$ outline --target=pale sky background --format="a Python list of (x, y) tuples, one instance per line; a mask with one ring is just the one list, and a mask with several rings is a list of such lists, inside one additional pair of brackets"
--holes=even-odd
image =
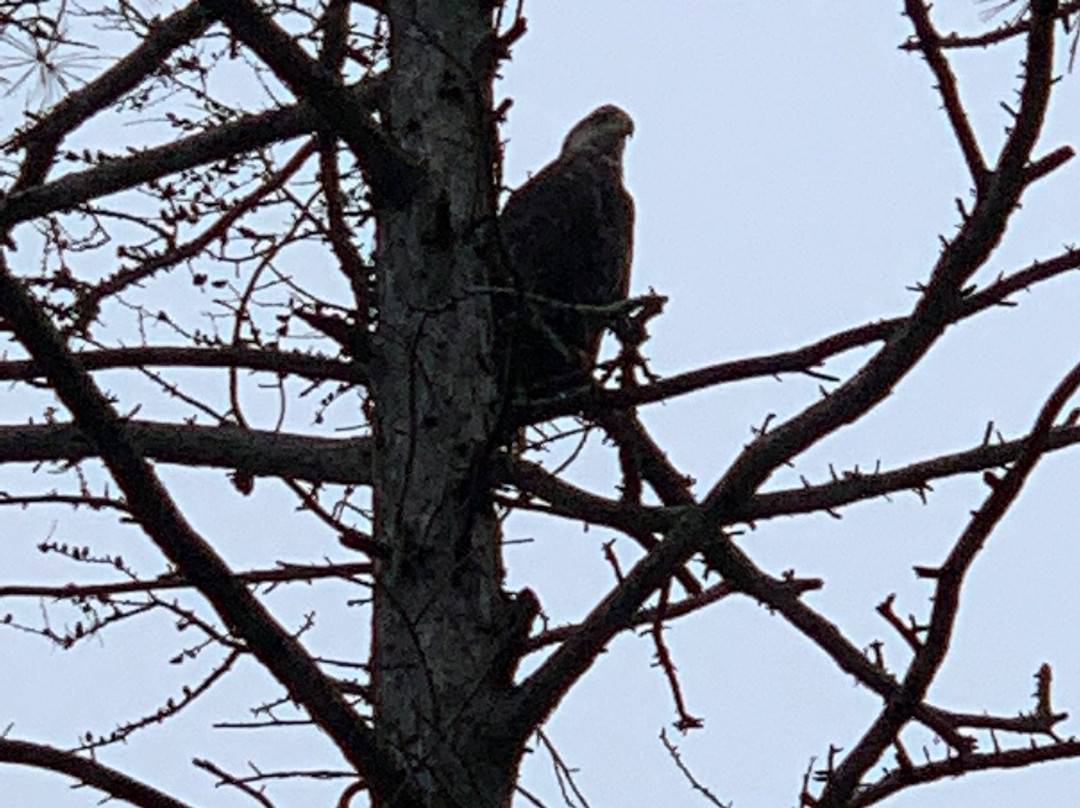
[[(955, 197), (967, 198), (970, 183), (923, 61), (896, 48), (911, 31), (898, 2), (675, 2), (535, 0), (525, 5), (530, 29), (504, 68), (498, 94), (515, 98), (507, 127), (506, 180), (516, 186), (555, 155), (567, 128), (598, 104), (617, 103), (634, 115), (638, 131), (627, 149), (627, 179), (638, 209), (633, 291), (655, 289), (671, 299), (646, 348), (654, 370), (664, 376), (714, 362), (796, 347), (841, 329), (909, 311), (939, 249), (938, 235), (955, 232)], [(857, 742), (880, 703), (782, 620), (741, 597), (671, 625), (668, 635), (690, 712), (705, 719), (705, 728), (680, 738), (670, 727), (676, 715), (649, 638), (621, 637), (565, 701), (546, 729), (593, 806), (705, 806), (674, 768), (656, 735), (666, 725), (698, 779), (736, 808), (793, 807), (808, 761)], [(1017, 308), (988, 312), (952, 331), (873, 415), (808, 453), (769, 486), (827, 480), (830, 469), (889, 467), (978, 445), (989, 419), (1010, 439), (1028, 430), (1043, 399), (1080, 356), (1080, 281), (1073, 274), (1038, 287)], [(1055, 709), (1080, 711), (1080, 646), (1076, 637), (1080, 449), (1047, 457), (971, 572), (950, 657), (930, 694), (935, 705), (1004, 715), (1032, 709), (1033, 674), (1043, 661), (1053, 664)], [(873, 611), (882, 598), (896, 591), (898, 613), (927, 617), (929, 585), (915, 581), (911, 566), (939, 564), (987, 488), (974, 479), (938, 482), (926, 507), (911, 493), (846, 508), (840, 521), (822, 514), (761, 524), (740, 543), (766, 571), (824, 577), (826, 587), (806, 598), (863, 647), (880, 638), (893, 671), (908, 661), (901, 642)], [(0, 635), (0, 725), (16, 738), (69, 746), (86, 729), (99, 733), (154, 710), (219, 657), (176, 667), (166, 661), (193, 640), (162, 618), (130, 622), (66, 653), (12, 630)], [(240, 721), (279, 691), (245, 660), (203, 705), (101, 752), (101, 759), (199, 806), (253, 805), (188, 764), (192, 757), (208, 758), (238, 774), (250, 760), (260, 768), (344, 768), (335, 751), (304, 729), (209, 730), (212, 720)], [(300, 514), (280, 483), (260, 480), (251, 499), (237, 497), (220, 473), (170, 469), (163, 474), (197, 526), (237, 568), (341, 556), (334, 537)], [(708, 490), (769, 412), (786, 418), (819, 397), (817, 380), (788, 377), (747, 382), (649, 407), (642, 412), (675, 463)], [(600, 548), (612, 531), (522, 517), (509, 524), (509, 537), (537, 537), (507, 550), (511, 587), (533, 586), (554, 622), (579, 620), (612, 583)], [(73, 581), (85, 571), (57, 557), (39, 558), (32, 545), (49, 537), (124, 555), (150, 575), (158, 569), (147, 540), (106, 514), (89, 517), (54, 508), (35, 512), (0, 511), (0, 583)], [(975, 279), (981, 284), (1080, 241), (1079, 160), (1034, 187), (991, 265)], [(1080, 789), (1080, 760), (1006, 773), (988, 773), (910, 791), (888, 802), (899, 807), (1071, 805)], [(364, 592), (337, 584), (277, 590), (267, 602), (291, 626), (318, 609), (312, 643), (328, 656), (363, 656), (365, 612), (339, 607)], [(1022, 42), (955, 58), (961, 89), (989, 160), (1009, 122), (999, 102), (1013, 102)], [(0, 808), (85, 808), (100, 798), (59, 776), (0, 767)], [(1080, 76), (1068, 74), (1058, 87), (1038, 154), (1080, 139)], [(611, 495), (615, 463), (611, 451), (596, 445), (571, 472), (575, 480)], [(934, 7), (939, 29), (984, 30), (972, 0), (943, 0)], [(539, 752), (528, 757), (522, 783), (553, 806), (562, 804), (547, 758)], [(273, 785), (278, 806), (332, 804), (345, 781), (325, 787)], [(23, 468), (0, 475), (0, 489), (25, 493), (71, 483)], [(826, 370), (846, 377), (865, 353), (831, 362)], [(5, 424), (41, 412), (23, 404), (4, 407)], [(9, 609), (33, 620), (38, 604), (0, 603), (0, 615)], [(943, 748), (914, 733), (908, 749), (918, 758), (923, 742), (940, 758)], [(0, 117), (6, 132), (17, 115), (9, 98)], [(637, 553), (625, 539), (617, 545), (627, 566)]]

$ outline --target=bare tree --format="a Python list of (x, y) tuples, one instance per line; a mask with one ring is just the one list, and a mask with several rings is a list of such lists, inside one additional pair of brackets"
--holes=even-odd
[[(118, 513), (161, 551), (164, 568), (60, 541), (41, 541), (39, 549), (87, 568), (82, 583), (0, 585), (5, 626), (68, 648), (132, 623), (166, 617), (185, 631), (174, 661), (217, 660), (152, 711), (62, 748), (8, 731), (0, 740), (0, 761), (57, 772), (138, 807), (181, 806), (186, 803), (105, 763), (109, 748), (185, 711), (251, 658), (277, 681), (281, 698), (258, 706), (251, 727), (301, 724), (330, 740), (347, 766), (339, 770), (229, 771), (204, 758), (196, 766), (268, 806), (274, 778), (341, 779), (339, 806), (499, 806), (540, 800), (516, 782), (529, 745), (549, 749), (560, 776), (570, 774), (540, 728), (616, 636), (641, 629), (651, 637), (683, 732), (702, 724), (685, 704), (664, 627), (728, 598), (751, 598), (778, 615), (881, 702), (859, 742), (801, 773), (803, 806), (868, 806), (906, 788), (967, 773), (1080, 756), (1080, 743), (1057, 737), (1049, 665), (1038, 670), (1034, 707), (1018, 715), (970, 715), (933, 702), (926, 695), (947, 656), (967, 571), (1042, 456), (1080, 441), (1070, 401), (1080, 381), (1080, 364), (1061, 381), (1024, 436), (1005, 441), (989, 430), (981, 446), (892, 469), (850, 470), (823, 484), (762, 492), (773, 473), (844, 426), (864, 418), (928, 355), (947, 328), (1009, 303), (1012, 295), (1080, 267), (1080, 252), (1070, 249), (976, 287), (971, 280), (998, 246), (1025, 192), (1074, 156), (1068, 146), (1045, 152), (1038, 141), (1055, 82), (1055, 45), (1080, 11), (1080, 3), (1039, 0), (985, 34), (942, 36), (921, 0), (904, 2), (913, 32), (905, 47), (926, 59), (974, 188), (908, 314), (827, 335), (812, 344), (657, 378), (639, 349), (665, 301), (655, 295), (595, 310), (618, 336), (622, 351), (585, 385), (543, 398), (517, 395), (500, 363), (502, 273), (498, 221), (502, 158), (498, 127), (509, 107), (493, 100), (497, 70), (527, 29), (521, 6), (451, 0), (196, 0), (160, 18), (152, 2), (76, 5), (61, 1), (0, 5), (1, 42), (49, 102), (7, 135), (0, 263), (0, 320), (18, 346), (0, 365), (0, 377), (12, 384), (0, 437), (0, 460), (62, 471), (63, 487), (5, 496), (2, 505)], [(928, 613), (904, 620), (887, 598), (878, 610), (911, 657), (893, 671), (878, 646), (865, 651), (803, 597), (824, 584), (818, 578), (768, 574), (736, 541), (740, 528), (779, 516), (820, 513), (899, 491), (925, 493), (937, 478), (981, 474), (987, 491), (941, 565), (918, 570), (934, 591)], [(824, 394), (784, 421), (769, 420), (701, 498), (637, 417), (639, 407), (741, 380), (783, 374), (819, 377)], [(504, 585), (503, 523), (521, 510), (616, 530), (641, 548), (628, 570), (610, 553), (615, 583), (580, 624), (548, 626), (536, 594)], [(160, 476), (169, 465), (203, 468), (220, 499), (249, 497), (265, 477), (281, 480), (304, 515), (319, 520), (340, 544), (331, 561), (313, 538), (308, 563), (239, 569), (225, 562), (221, 537), (195, 529)], [(1014, 122), (999, 153), (988, 157), (961, 103), (950, 54), (1020, 40), (1025, 48)], [(287, 619), (268, 605), (272, 590), (293, 583), (346, 582), (369, 627), (349, 640), (346, 660), (318, 653), (306, 639), (315, 618)], [(618, 495), (586, 490), (538, 462), (538, 452), (599, 431), (607, 437), (622, 474)], [(138, 41), (126, 55), (76, 90), (72, 71), (94, 65), (88, 32)], [(82, 149), (82, 140), (106, 144), (119, 125), (142, 120), (156, 139), (129, 149)], [(856, 348), (873, 349), (858, 371), (840, 380), (821, 370), (824, 361)], [(902, 732), (922, 726), (943, 743), (937, 755), (909, 755)], [(273, 429), (252, 427), (251, 400), (268, 389), (278, 403)], [(704, 799), (719, 802), (695, 772), (685, 771)], [(317, 428), (289, 432), (299, 409)], [(93, 566), (109, 570), (106, 581), (90, 581)], [(46, 602), (39, 616), (21, 604)]]

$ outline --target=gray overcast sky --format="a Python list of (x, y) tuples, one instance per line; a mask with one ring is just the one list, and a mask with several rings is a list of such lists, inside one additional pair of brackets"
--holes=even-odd
[[(894, 3), (536, 1), (526, 4), (530, 33), (516, 46), (498, 91), (515, 99), (507, 128), (506, 181), (516, 186), (555, 155), (567, 128), (598, 104), (616, 102), (634, 115), (638, 130), (627, 151), (628, 179), (638, 210), (633, 289), (671, 297), (647, 347), (655, 371), (665, 375), (740, 356), (795, 347), (842, 328), (906, 312), (956, 218), (954, 198), (968, 198), (967, 175), (922, 60), (897, 49), (911, 28)], [(722, 799), (742, 808), (795, 805), (803, 771), (832, 744), (850, 748), (873, 718), (879, 704), (781, 620), (741, 598), (672, 625), (668, 633), (690, 710), (705, 719), (705, 728), (678, 739), (687, 764)], [(770, 486), (826, 481), (830, 468), (889, 466), (978, 445), (990, 419), (1010, 438), (1029, 428), (1045, 395), (1080, 356), (1080, 280), (1066, 276), (1018, 298), (1019, 308), (991, 312), (955, 330), (873, 415), (807, 454)], [(930, 695), (942, 707), (1007, 714), (1032, 708), (1033, 673), (1044, 660), (1055, 665), (1055, 708), (1080, 711), (1080, 648), (1076, 636), (1080, 453), (1048, 457), (973, 569), (951, 657)], [(875, 604), (896, 591), (898, 612), (927, 616), (929, 587), (914, 580), (911, 566), (938, 564), (987, 489), (977, 479), (938, 483), (926, 507), (911, 493), (846, 509), (840, 522), (825, 515), (765, 523), (741, 539), (746, 550), (775, 575), (789, 568), (826, 579), (825, 589), (807, 598), (861, 645), (884, 639), (886, 662), (895, 670), (907, 661), (901, 643), (874, 612)], [(66, 654), (13, 632), (4, 636), (0, 726), (14, 721), (13, 737), (70, 744), (76, 733), (142, 715), (191, 678), (165, 661), (186, 641), (159, 620), (160, 638), (132, 625)], [(547, 729), (594, 806), (703, 805), (674, 770), (656, 736), (675, 716), (647, 638), (622, 637), (565, 702)], [(199, 711), (136, 735), (128, 747), (108, 749), (101, 758), (200, 805), (250, 805), (187, 764), (194, 755), (229, 766), (338, 767), (337, 755), (301, 732), (206, 732), (209, 720), (236, 720), (276, 690), (246, 662)], [(647, 408), (643, 414), (677, 463), (707, 490), (769, 412), (784, 418), (818, 398), (818, 380), (753, 381)], [(334, 553), (334, 538), (322, 535), (315, 551), (283, 488), (263, 482), (249, 501), (220, 490), (222, 475), (170, 470), (166, 475), (196, 524), (238, 566)], [(579, 619), (612, 583), (600, 549), (609, 532), (522, 518), (511, 523), (510, 534), (539, 539), (510, 549), (511, 585), (535, 587), (554, 621)], [(980, 284), (1080, 240), (1076, 200), (1080, 166), (1070, 164), (1032, 190)], [(131, 530), (119, 535), (113, 518), (2, 512), (4, 583), (32, 574), (66, 581), (80, 572), (20, 548), (46, 538), (55, 519), (56, 538), (154, 559)], [(1080, 763), (1066, 763), (1015, 773), (982, 775), (909, 792), (889, 803), (900, 806), (1071, 804), (1080, 789)], [(1008, 120), (999, 102), (1013, 102), (1021, 45), (1017, 43), (956, 58), (962, 91), (987, 154), (994, 154)], [(92, 806), (89, 791), (67, 791), (59, 778), (0, 768), (0, 808)], [(1041, 150), (1080, 141), (1080, 77), (1070, 75), (1058, 87)], [(610, 493), (615, 461), (597, 446), (573, 469), (575, 479)], [(934, 9), (940, 30), (984, 28), (971, 0), (944, 0)], [(319, 645), (344, 656), (363, 626), (346, 618), (317, 628)], [(555, 806), (560, 799), (544, 755), (528, 761), (523, 783)], [(281, 615), (296, 621), (312, 605), (300, 588), (269, 599)], [(0, 479), (18, 490), (50, 485), (23, 472)], [(942, 747), (915, 733), (910, 746), (941, 757)], [(831, 363), (827, 369), (843, 377), (861, 354)], [(356, 593), (327, 587), (328, 605)], [(300, 793), (284, 786), (279, 806)], [(619, 544), (627, 564), (634, 550)]]

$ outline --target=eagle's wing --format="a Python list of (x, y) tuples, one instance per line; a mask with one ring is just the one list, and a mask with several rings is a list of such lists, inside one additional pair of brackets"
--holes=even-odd
[(500, 219), (500, 230), (513, 273), (527, 291), (571, 303), (609, 303), (624, 297), (628, 290), (633, 233), (633, 202), (623, 187), (620, 174), (599, 157), (583, 154), (555, 161), (510, 196)]
[[(563, 388), (583, 383), (596, 359), (603, 330), (601, 323), (557, 304), (609, 304), (624, 298), (628, 292), (633, 232), (633, 202), (622, 184), (621, 171), (602, 155), (585, 152), (555, 160), (510, 197), (500, 218), (500, 231), (511, 276), (510, 285), (527, 294), (528, 316), (520, 316), (513, 356), (518, 382), (529, 388)], [(544, 299), (556, 302), (545, 306)]]
[(584, 307), (608, 305), (624, 298), (628, 291), (633, 234), (633, 203), (622, 182), (622, 157), (626, 139), (634, 131), (633, 121), (626, 112), (610, 104), (594, 110), (568, 132), (559, 157), (511, 195), (498, 222), (504, 255), (495, 277), (497, 285), (515, 289), (518, 295), (498, 295), (494, 307), (498, 323), (496, 332), (508, 344), (512, 386), (532, 392), (552, 393), (585, 383), (595, 363), (605, 322)]

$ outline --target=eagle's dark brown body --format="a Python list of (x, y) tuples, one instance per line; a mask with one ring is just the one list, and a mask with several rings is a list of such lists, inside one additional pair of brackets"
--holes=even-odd
[[(595, 364), (604, 327), (604, 318), (573, 307), (610, 305), (627, 297), (633, 240), (634, 203), (623, 185), (622, 154), (634, 124), (626, 112), (611, 105), (601, 107), (579, 122), (566, 137), (560, 155), (510, 196), (498, 220), (503, 253), (495, 264), (492, 281), (502, 290), (493, 298), (497, 337), (507, 362), (509, 387), (512, 394), (533, 398), (553, 395), (585, 384)], [(298, 309), (296, 316), (339, 343), (347, 354), (363, 361), (369, 356), (368, 335), (342, 316)]]
[(518, 290), (518, 296), (497, 295), (495, 308), (501, 335), (509, 340), (511, 386), (530, 395), (550, 395), (585, 383), (597, 359), (604, 320), (567, 306), (612, 304), (627, 297), (633, 238), (634, 203), (623, 185), (622, 156), (626, 140), (633, 130), (631, 118), (618, 107), (604, 106), (593, 112), (570, 131), (559, 157), (511, 195), (498, 221), (510, 278), (503, 285)]

